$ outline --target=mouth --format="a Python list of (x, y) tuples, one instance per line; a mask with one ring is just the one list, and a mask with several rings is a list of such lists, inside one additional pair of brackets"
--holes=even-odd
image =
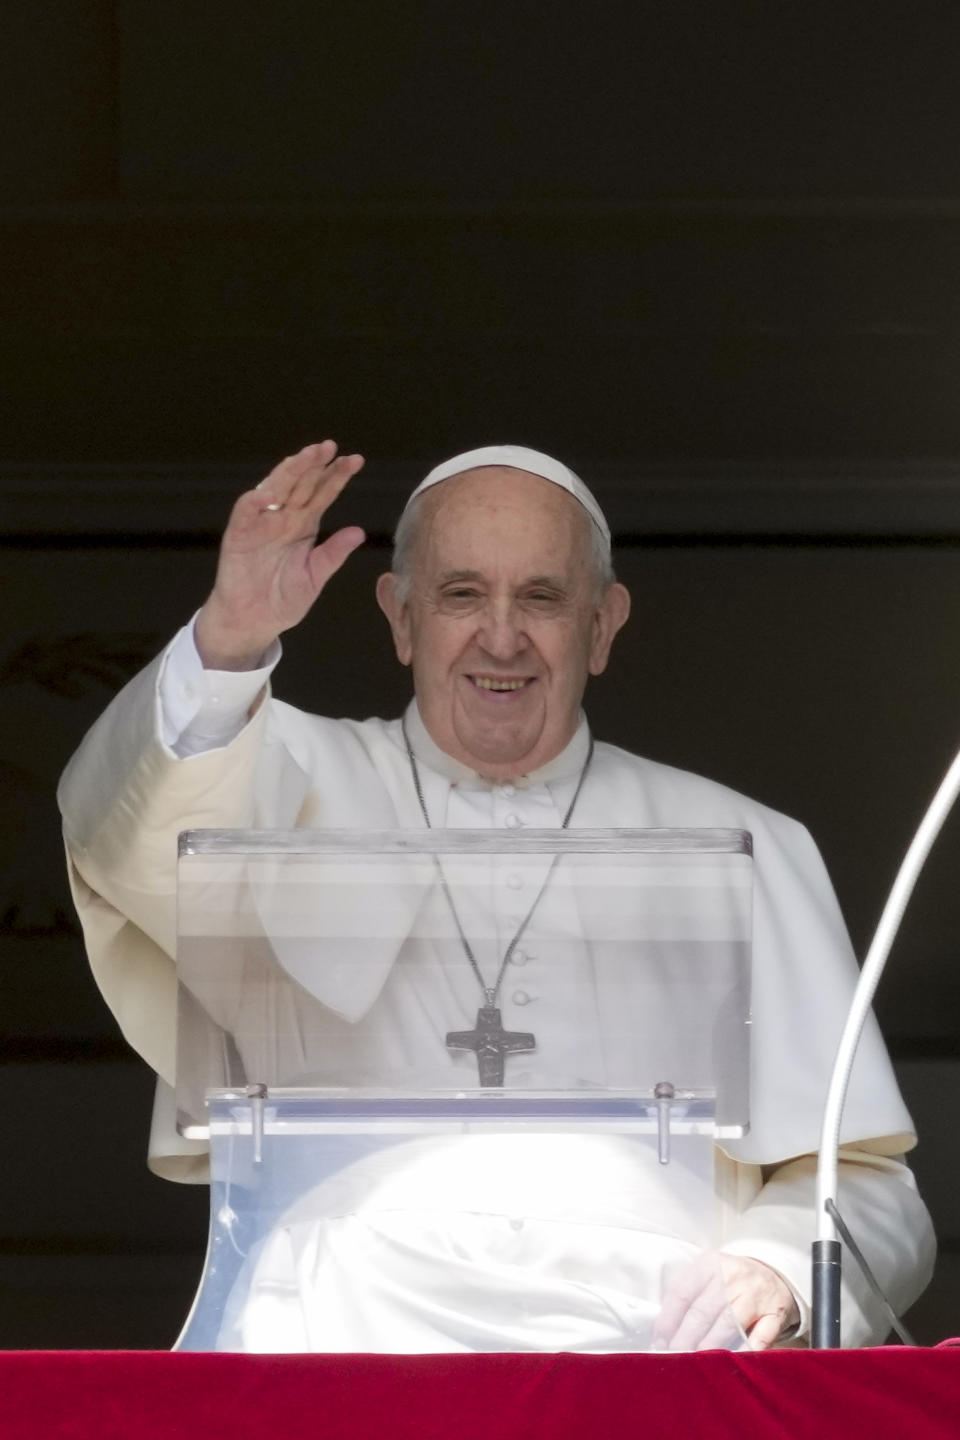
[(496, 693), (508, 693), (522, 690), (534, 683), (534, 677), (498, 677), (475, 675), (471, 675), (467, 677), (476, 688), (484, 691)]

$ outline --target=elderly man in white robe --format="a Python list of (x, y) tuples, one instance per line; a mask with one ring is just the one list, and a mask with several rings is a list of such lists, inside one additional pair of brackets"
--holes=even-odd
[[(816, 1128), (824, 1085), (856, 971), (839, 911), (817, 851), (802, 826), (725, 788), (593, 741), (580, 705), (589, 676), (603, 672), (630, 601), (611, 571), (609, 529), (584, 482), (556, 460), (521, 447), (497, 446), (459, 456), (432, 471), (408, 502), (398, 532), (393, 569), (378, 580), (377, 599), (390, 624), (399, 661), (412, 669), (415, 698), (402, 721), (333, 721), (305, 715), (273, 698), (269, 683), (283, 633), (301, 622), (365, 535), (351, 525), (316, 543), (321, 520), (364, 461), (325, 441), (283, 461), (235, 505), (223, 538), (214, 588), (201, 610), (153, 665), (130, 683), (90, 732), (65, 773), (60, 792), (73, 890), (96, 978), (126, 1035), (159, 1074), (150, 1160), (157, 1172), (184, 1179), (204, 1178), (203, 1148), (173, 1135), (176, 833), (193, 828), (356, 828), (595, 825), (733, 827), (753, 834), (755, 867), (751, 1133), (717, 1152), (717, 1200), (724, 1217), (717, 1259), (731, 1312), (753, 1349), (803, 1341), (808, 1318)], [(896, 1309), (910, 1305), (930, 1278), (934, 1249), (929, 1219), (901, 1154), (916, 1141), (875, 1026), (869, 1026), (856, 1065), (843, 1133), (842, 1208)], [(323, 1340), (289, 1333), (286, 1348), (383, 1349), (471, 1348), (469, 1317), (457, 1336), (443, 1334), (442, 1307), (423, 1302), (442, 1244), (381, 1327), (374, 1299), (327, 1317)], [(878, 1343), (889, 1329), (883, 1311), (854, 1265), (844, 1271), (844, 1344)], [(670, 1297), (661, 1343), (713, 1332), (694, 1318), (704, 1299), (690, 1283)], [(495, 1299), (483, 1294), (485, 1346), (497, 1328)], [(536, 1344), (504, 1323), (502, 1349)], [(578, 1345), (575, 1316), (564, 1332), (564, 1349)], [(592, 1348), (620, 1348), (630, 1342), (621, 1335)], [(403, 1308), (418, 1314), (405, 1340)]]

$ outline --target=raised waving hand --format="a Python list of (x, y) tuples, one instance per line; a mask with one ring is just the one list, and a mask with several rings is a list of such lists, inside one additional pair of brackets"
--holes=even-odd
[(274, 639), (303, 620), (327, 583), (366, 536), (358, 526), (343, 527), (317, 546), (316, 538), (325, 512), (364, 463), (360, 455), (338, 455), (336, 443), (327, 439), (281, 461), (256, 488), (240, 496), (234, 506), (222, 539), (214, 588), (197, 617), (194, 634), (199, 653), (206, 668), (237, 670), (255, 668)]

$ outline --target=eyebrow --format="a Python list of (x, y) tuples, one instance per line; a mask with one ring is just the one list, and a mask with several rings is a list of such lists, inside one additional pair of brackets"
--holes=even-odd
[[(527, 577), (520, 582), (520, 588), (527, 586), (543, 586), (565, 591), (569, 588), (569, 580), (549, 573)], [(440, 574), (438, 578), (438, 584), (444, 584), (468, 581), (485, 582), (486, 578), (482, 572), (475, 570), (452, 570)]]
[(560, 590), (565, 590), (569, 588), (569, 582), (567, 578), (557, 576), (548, 574), (543, 574), (530, 577), (523, 584), (534, 586), (538, 585), (552, 588)]

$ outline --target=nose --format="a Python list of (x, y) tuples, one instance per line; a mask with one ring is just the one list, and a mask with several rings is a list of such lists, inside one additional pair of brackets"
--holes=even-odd
[(522, 652), (528, 644), (528, 638), (523, 627), (522, 614), (512, 599), (490, 598), (484, 608), (476, 639), (490, 657), (501, 661), (509, 661)]

